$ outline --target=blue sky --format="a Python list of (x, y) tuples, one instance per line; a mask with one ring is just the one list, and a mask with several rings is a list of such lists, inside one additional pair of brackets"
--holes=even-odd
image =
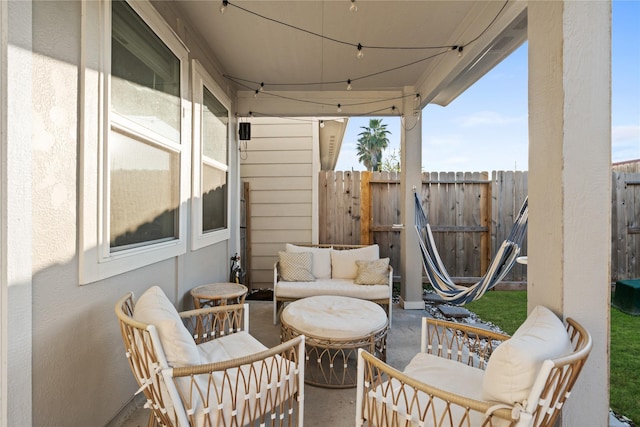
[[(527, 83), (527, 45), (526, 43), (446, 107), (429, 105), (422, 111), (423, 171), (466, 171), (527, 170), (528, 162)], [(612, 162), (640, 159), (640, 0), (614, 0), (613, 5), (612, 56)], [(355, 117), (350, 119), (335, 170), (362, 170), (366, 169), (356, 160), (355, 149), (361, 128), (368, 125), (369, 118)], [(391, 143), (384, 157), (392, 150), (398, 150), (400, 143), (400, 118), (386, 116), (383, 121), (391, 132)]]

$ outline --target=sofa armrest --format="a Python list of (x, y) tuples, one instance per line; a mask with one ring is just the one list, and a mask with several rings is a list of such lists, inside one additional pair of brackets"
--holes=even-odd
[(196, 344), (200, 344), (222, 336), (249, 330), (249, 309), (248, 304), (239, 304), (210, 307), (180, 312), (179, 314), (188, 330), (192, 335)]
[(511, 337), (507, 335), (464, 324), (423, 317), (422, 323), (421, 352), (430, 354), (449, 359), (482, 369), (486, 367), (489, 357), (498, 345)]

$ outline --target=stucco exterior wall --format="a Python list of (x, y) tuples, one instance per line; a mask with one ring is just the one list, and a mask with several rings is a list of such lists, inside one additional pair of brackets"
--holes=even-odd
[[(32, 187), (33, 211), (33, 327), (32, 331), (33, 351), (33, 425), (97, 426), (106, 424), (131, 400), (137, 388), (126, 359), (114, 310), (115, 300), (131, 290), (138, 296), (151, 285), (160, 285), (180, 309), (193, 306), (187, 291), (198, 284), (226, 280), (229, 262), (229, 252), (236, 251), (237, 229), (237, 197), (232, 197), (231, 239), (196, 251), (191, 251), (188, 239), (186, 254), (87, 285), (79, 285), (78, 262), (79, 213), (81, 208), (79, 155), (81, 140), (79, 113), (82, 109), (80, 91), (81, 31), (81, 1), (63, 2), (33, 2), (33, 110), (22, 117), (33, 126), (33, 174)], [(230, 195), (237, 194), (237, 151), (231, 147)], [(197, 46), (191, 46), (191, 58), (198, 58), (204, 64), (211, 64)], [(88, 8), (99, 3), (87, 1)]]

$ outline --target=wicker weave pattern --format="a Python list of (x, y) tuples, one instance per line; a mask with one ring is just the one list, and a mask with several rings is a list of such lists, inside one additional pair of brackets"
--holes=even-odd
[[(154, 326), (133, 320), (134, 301), (131, 292), (117, 302), (115, 310), (119, 321), (127, 357), (134, 376), (147, 400), (146, 406), (151, 409), (149, 425), (172, 426), (240, 426), (255, 423), (266, 426), (284, 425), (303, 426), (304, 373), (304, 336), (298, 337), (277, 346), (255, 354), (222, 362), (173, 369), (168, 366)], [(244, 330), (247, 326), (245, 322), (246, 306), (240, 305), (219, 306), (179, 313), (197, 344)]]
[[(567, 319), (567, 330), (574, 347), (574, 352), (568, 356), (545, 362), (541, 370), (543, 379), (547, 372), (545, 385), (539, 398), (527, 403), (526, 407), (504, 405), (496, 406), (496, 402), (473, 400), (460, 395), (445, 391), (414, 379), (391, 367), (363, 349), (359, 352), (356, 426), (430, 426), (434, 427), (473, 426), (491, 427), (498, 426), (524, 426), (549, 427), (553, 426), (591, 350), (591, 337), (585, 329), (572, 319)], [(470, 326), (430, 319), (423, 319), (422, 351), (483, 369), (492, 351), (506, 336)], [(485, 416), (488, 411), (491, 415)]]

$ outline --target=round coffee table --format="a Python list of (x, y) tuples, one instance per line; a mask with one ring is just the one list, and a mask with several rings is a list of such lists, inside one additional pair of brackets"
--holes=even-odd
[(215, 283), (202, 285), (195, 288), (190, 291), (196, 309), (207, 307), (212, 307), (220, 305), (226, 305), (228, 302), (240, 304), (244, 303), (245, 298), (248, 291), (247, 287), (243, 285), (230, 282), (223, 283)]
[(354, 298), (338, 296), (314, 296), (290, 302), (283, 310), (281, 316), (281, 338), (283, 342), (299, 335), (305, 335), (306, 358), (305, 373), (305, 382), (312, 385), (335, 388), (348, 388), (357, 386), (357, 354), (359, 348), (363, 348), (382, 360), (386, 361), (386, 339), (388, 328), (388, 319), (385, 310), (377, 304), (369, 301)]

